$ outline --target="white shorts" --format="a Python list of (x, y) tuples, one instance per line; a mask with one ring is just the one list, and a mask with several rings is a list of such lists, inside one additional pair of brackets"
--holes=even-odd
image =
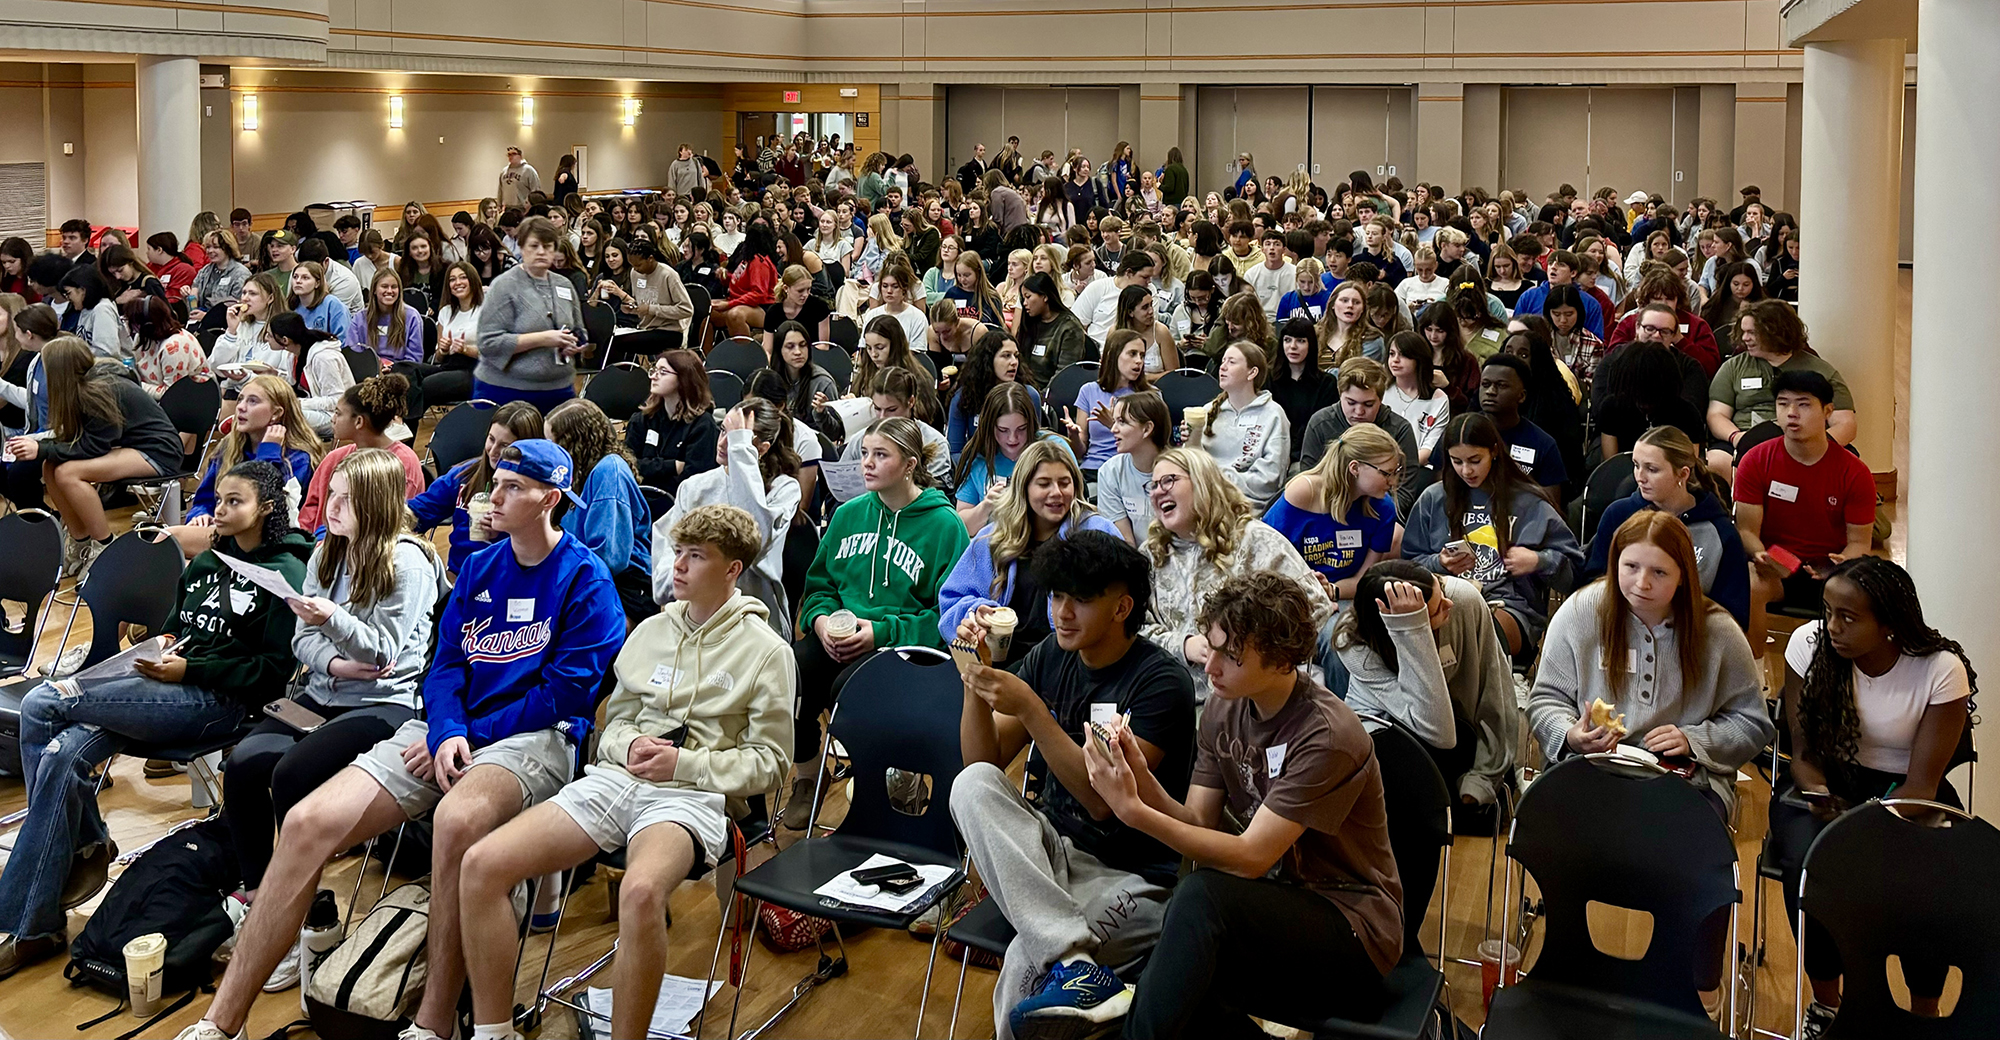
[[(524, 808), (550, 799), (571, 776), (574, 758), (570, 743), (556, 729), (544, 729), (511, 736), (474, 750), (471, 765), (496, 765), (512, 773), (521, 785)], [(427, 739), (428, 727), (422, 719), (405, 721), (392, 736), (362, 754), (352, 763), (369, 775), (393, 797), (408, 818), (415, 819), (433, 810), (445, 794), (434, 780), (422, 780), (409, 773), (401, 756), (406, 746)]]
[(659, 823), (682, 824), (697, 841), (695, 869), (698, 874), (715, 863), (718, 852), (728, 849), (728, 821), (723, 794), (671, 787), (635, 778), (623, 771), (593, 764), (586, 767), (584, 776), (561, 788), (548, 800), (569, 815), (600, 848), (609, 853), (625, 846), (640, 832)]

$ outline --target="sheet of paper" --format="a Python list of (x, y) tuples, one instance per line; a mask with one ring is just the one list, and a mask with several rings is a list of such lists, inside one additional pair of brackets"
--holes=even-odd
[(941, 865), (909, 864), (922, 875), (923, 883), (901, 894), (887, 891), (872, 885), (859, 884), (850, 876), (853, 870), (896, 865), (903, 862), (877, 853), (852, 870), (841, 873), (815, 890), (815, 894), (830, 897), (848, 905), (892, 912), (902, 912), (920, 902), (930, 891), (950, 878), (954, 868)]
[[(705, 995), (703, 980), (668, 974), (663, 977), (658, 998), (655, 1004), (649, 1027), (653, 1034), (685, 1034), (702, 1007), (724, 984), (719, 980), (709, 984)], [(592, 1032), (608, 1037), (610, 1017), (613, 1006), (613, 990), (592, 987), (587, 990), (583, 1002), (597, 1021), (591, 1022)]]
[(843, 503), (865, 494), (866, 489), (861, 472), (861, 461), (849, 461), (821, 461), (820, 466), (820, 478), (827, 488), (829, 493), (837, 503)]
[(841, 418), (844, 429), (843, 440), (850, 439), (860, 434), (876, 417), (871, 398), (858, 397), (832, 400), (828, 402), (826, 407)]
[(244, 561), (229, 555), (218, 553), (217, 557), (228, 566), (260, 588), (282, 599), (305, 599), (305, 595), (293, 588), (285, 577), (272, 569)]

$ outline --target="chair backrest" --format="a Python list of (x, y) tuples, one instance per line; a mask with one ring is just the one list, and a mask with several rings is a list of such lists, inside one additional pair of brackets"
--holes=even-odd
[(39, 634), (34, 621), (47, 599), (59, 585), (62, 560), (61, 522), (51, 513), (36, 508), (14, 512), (0, 518), (0, 545), (6, 546), (6, 552), (0, 552), (0, 599), (26, 604), (26, 621), (22, 632), (17, 634), (0, 630), (0, 653), (21, 657), (24, 664), (34, 649), (33, 642)]
[(1067, 366), (1056, 373), (1051, 380), (1044, 396), (1045, 405), (1056, 420), (1060, 421), (1064, 411), (1074, 405), (1083, 387), (1097, 378), (1100, 367), (1094, 363), (1080, 361)]
[(1163, 374), (1154, 380), (1154, 386), (1161, 394), (1170, 411), (1171, 421), (1177, 426), (1181, 422), (1185, 407), (1203, 405), (1212, 400), (1220, 393), (1219, 384), (1215, 377), (1199, 370), (1183, 368)]
[[(1648, 1001), (1697, 1015), (1704, 1013), (1694, 984), (1695, 938), (1702, 923), (1714, 912), (1740, 900), (1735, 847), (1721, 815), (1688, 781), (1656, 769), (1636, 777), (1634, 769), (1589, 757), (1566, 760), (1541, 774), (1522, 796), (1508, 843), (1508, 855), (1523, 864), (1540, 885), (1545, 907), (1546, 938), (1533, 970), (1536, 979), (1581, 986)], [(1652, 942), (1642, 957), (1632, 961), (1598, 951), (1591, 938), (1585, 907), (1592, 900), (1653, 915)]]
[(684, 344), (698, 353), (702, 352), (706, 345), (703, 338), (709, 320), (712, 300), (706, 287), (692, 282), (687, 282), (683, 284), (690, 299), (693, 314), (686, 326)]
[(705, 358), (704, 367), (712, 371), (717, 370), (731, 372), (747, 383), (757, 371), (766, 367), (767, 358), (761, 344), (746, 338), (731, 338), (715, 347)]
[(420, 288), (411, 287), (403, 290), (402, 297), (403, 302), (421, 315), (428, 314), (430, 310), (430, 296)]
[(650, 377), (646, 370), (632, 362), (618, 362), (591, 379), (584, 390), (583, 397), (595, 403), (614, 421), (626, 421), (650, 395)]
[(607, 303), (601, 301), (595, 304), (587, 304), (582, 308), (586, 332), (590, 342), (598, 347), (601, 351), (611, 343), (618, 313)]
[[(962, 679), (946, 654), (926, 648), (906, 647), (876, 653), (852, 673), (829, 725), (831, 736), (842, 743), (852, 762), (849, 811), (838, 829), (843, 834), (907, 843), (955, 857), (960, 854), (959, 839), (949, 810), (951, 787), (963, 765), (957, 733), (963, 697)], [(885, 784), (889, 768), (930, 776), (933, 785), (923, 814), (914, 816), (893, 807)]]
[(1582, 529), (1578, 532), (1580, 539), (1586, 542), (1593, 538), (1605, 512), (1611, 504), (1629, 495), (1633, 487), (1634, 462), (1632, 453), (1628, 451), (1604, 460), (1589, 475), (1582, 500)]
[(782, 583), (787, 595), (787, 600), (795, 613), (804, 597), (804, 588), (811, 565), (816, 556), (821, 539), (820, 533), (815, 525), (809, 522), (795, 521), (788, 526), (785, 543), (782, 549)]
[(1207, 371), (1211, 363), (1211, 358), (1206, 352), (1189, 350), (1181, 352), (1181, 364), (1183, 368), (1189, 368), (1202, 371)]
[(192, 449), (184, 453), (180, 469), (181, 473), (191, 473), (197, 469), (218, 419), (221, 402), (221, 386), (216, 380), (185, 377), (170, 385), (160, 399), (161, 407), (178, 432), (192, 438)]
[(742, 400), (745, 394), (745, 380), (733, 372), (721, 370), (708, 370), (710, 388), (715, 408), (726, 410), (733, 407)]
[(438, 324), (433, 317), (426, 315), (423, 319), (423, 349), (426, 357), (431, 356), (437, 345), (439, 334)]
[[(1984, 820), (1944, 812), (1945, 826), (1934, 827), (1899, 816), (1882, 802), (1872, 801), (1843, 814), (1820, 833), (1807, 854), (1802, 882), (1802, 908), (1830, 932), (1844, 966), (1840, 1014), (1825, 1034), (1827, 1040), (1846, 1037), (1949, 1038), (1992, 1037), (2000, 1017), (2000, 943), (2000, 886), (1993, 883), (1994, 864), (2000, 863), (2000, 831)], [(1962, 976), (1960, 995), (1949, 1017), (1917, 1017), (1895, 1005), (1884, 965), (1891, 954), (1900, 955), (1907, 973), (1913, 955), (1921, 955), (1932, 964), (1958, 966)]]
[(675, 502), (675, 497), (670, 491), (651, 485), (640, 485), (640, 491), (648, 503), (650, 520), (656, 523), (671, 510)]
[(935, 362), (927, 352), (922, 350), (913, 350), (913, 356), (928, 372), (934, 384), (939, 379), (939, 370)]
[(436, 424), (429, 442), (429, 452), (440, 475), (461, 463), (476, 456), (483, 450), (486, 434), (492, 422), (491, 414), (496, 406), (491, 401), (468, 401), (452, 409)]
[(1417, 738), (1392, 722), (1372, 732), (1377, 761), (1382, 775), (1390, 841), (1404, 891), (1404, 958), (1423, 954), (1420, 934), (1436, 881), (1441, 850), (1451, 844), (1450, 808), (1454, 799), (1434, 758)]
[(859, 326), (854, 318), (843, 313), (836, 313), (830, 316), (829, 333), (831, 340), (851, 355), (860, 348), (861, 337)]
[(851, 356), (837, 344), (830, 341), (824, 341), (811, 346), (811, 361), (826, 370), (833, 379), (837, 387), (846, 387), (852, 379), (853, 363)]
[(354, 380), (358, 383), (374, 376), (379, 375), (383, 367), (381, 358), (373, 351), (365, 349), (360, 350), (344, 349), (340, 353), (346, 361)]
[(170, 620), (177, 598), (184, 558), (177, 542), (169, 537), (155, 543), (142, 531), (131, 531), (113, 541), (93, 564), (81, 590), (81, 598), (90, 611), (93, 624), (92, 641), (84, 666), (94, 664), (120, 652), (120, 623), (139, 625), (156, 634)]

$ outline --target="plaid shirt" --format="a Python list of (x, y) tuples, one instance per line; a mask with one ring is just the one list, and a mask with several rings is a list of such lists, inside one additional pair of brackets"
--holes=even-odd
[(1592, 380), (1596, 369), (1606, 352), (1603, 341), (1595, 334), (1580, 325), (1569, 336), (1566, 343), (1559, 343), (1553, 353), (1567, 364), (1578, 379), (1587, 383)]

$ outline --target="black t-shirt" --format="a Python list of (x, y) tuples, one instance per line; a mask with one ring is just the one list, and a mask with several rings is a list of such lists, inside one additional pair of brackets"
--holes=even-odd
[(1678, 396), (1668, 399), (1663, 409), (1657, 407), (1651, 415), (1641, 410), (1637, 404), (1618, 396), (1610, 396), (1598, 405), (1595, 415), (1596, 428), (1600, 434), (1615, 437), (1621, 452), (1632, 450), (1639, 436), (1652, 426), (1673, 426), (1682, 430), (1698, 446), (1705, 445), (1714, 437), (1707, 431), (1704, 417)]
[(1048, 540), (1044, 539), (1031, 542), (1024, 550), (1015, 569), (1012, 595), (1006, 605), (1015, 611), (1019, 619), (1015, 636), (1010, 645), (1010, 657), (1003, 666), (1025, 658), (1028, 652), (1052, 633), (1052, 626), (1047, 613), (1048, 594), (1034, 579), (1032, 567), (1027, 564)]
[(821, 339), (821, 325), (830, 315), (831, 311), (826, 301), (816, 296), (808, 296), (797, 317), (787, 319), (784, 314), (784, 304), (781, 298), (766, 308), (764, 329), (774, 334), (779, 325), (788, 320), (796, 321), (806, 328), (809, 342)]
[[(1065, 733), (1082, 743), (1094, 704), (1112, 704), (1119, 715), (1130, 711), (1133, 734), (1165, 751), (1156, 775), (1169, 796), (1184, 799), (1192, 766), (1195, 719), (1194, 689), (1187, 669), (1145, 638), (1137, 638), (1122, 659), (1098, 671), (1086, 667), (1077, 654), (1062, 650), (1054, 639), (1043, 639), (1024, 659), (1016, 673), (1041, 695)], [(1058, 832), (1107, 865), (1140, 875), (1156, 885), (1171, 886), (1178, 872), (1179, 854), (1153, 838), (1120, 822), (1115, 816), (1095, 821), (1064, 785), (1048, 775), (1048, 766), (1038, 753), (1030, 757), (1028, 770), (1041, 784), (1041, 808)]]

